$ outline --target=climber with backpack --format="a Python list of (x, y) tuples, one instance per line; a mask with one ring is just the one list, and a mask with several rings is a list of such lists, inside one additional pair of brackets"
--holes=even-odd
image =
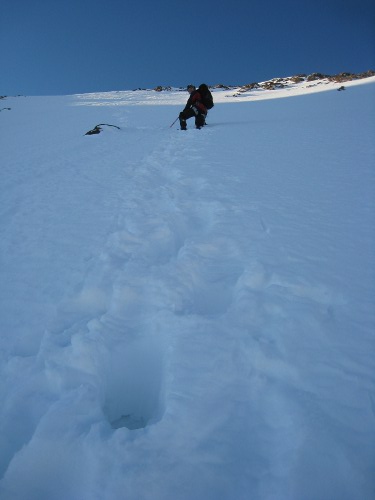
[(190, 95), (185, 107), (183, 111), (179, 114), (180, 126), (181, 130), (186, 130), (187, 128), (186, 120), (195, 116), (195, 124), (197, 129), (201, 129), (205, 124), (205, 120), (207, 115), (207, 111), (213, 107), (213, 100), (212, 95), (206, 84), (201, 84), (197, 90), (195, 86), (191, 84), (188, 84), (187, 89)]

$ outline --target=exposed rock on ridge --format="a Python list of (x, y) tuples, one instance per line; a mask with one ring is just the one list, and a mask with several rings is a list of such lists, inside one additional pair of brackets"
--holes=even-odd
[[(344, 72), (336, 75), (328, 75), (316, 72), (309, 75), (303, 74), (298, 74), (290, 77), (276, 78), (262, 82), (255, 82), (243, 85), (224, 85), (224, 84), (208, 85), (212, 89), (235, 90), (239, 93), (234, 95), (240, 95), (240, 93), (247, 92), (254, 89), (273, 90), (281, 89), (294, 84), (305, 82), (319, 82), (317, 84), (332, 82), (340, 83), (349, 81), (362, 79), (375, 76), (375, 71), (369, 69), (368, 71), (356, 74), (348, 72)], [(153, 90), (158, 92), (176, 90), (169, 86), (156, 86)], [(186, 91), (186, 87), (180, 87), (179, 90)], [(147, 90), (145, 89), (135, 89), (138, 90)]]
[(375, 76), (375, 71), (369, 69), (369, 71), (357, 74), (345, 72), (333, 76), (320, 73), (313, 73), (309, 75), (303, 74), (299, 74), (294, 76), (282, 78), (275, 78), (264, 82), (248, 84), (240, 87), (237, 91), (239, 93), (246, 92), (253, 89), (275, 90), (287, 87), (292, 84), (307, 82), (320, 82), (317, 84), (332, 82), (340, 83), (355, 80), (357, 80), (370, 77)]

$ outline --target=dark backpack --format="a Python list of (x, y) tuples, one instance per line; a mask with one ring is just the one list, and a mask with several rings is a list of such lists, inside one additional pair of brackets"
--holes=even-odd
[(213, 101), (213, 97), (207, 85), (205, 84), (201, 84), (198, 89), (199, 94), (200, 92), (201, 97), (201, 101), (207, 109), (207, 110), (212, 109), (214, 105)]

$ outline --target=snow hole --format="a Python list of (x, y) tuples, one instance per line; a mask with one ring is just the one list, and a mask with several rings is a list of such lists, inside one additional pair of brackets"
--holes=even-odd
[(111, 356), (111, 364), (108, 375), (108, 381), (106, 398), (104, 406), (104, 412), (113, 429), (125, 427), (131, 430), (143, 428), (149, 424), (160, 419), (163, 412), (162, 395), (163, 366), (160, 346), (148, 339), (137, 339), (130, 345), (119, 346)]

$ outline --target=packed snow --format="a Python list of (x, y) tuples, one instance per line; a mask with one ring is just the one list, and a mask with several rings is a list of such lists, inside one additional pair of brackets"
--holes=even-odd
[[(206, 128), (197, 131), (190, 119), (186, 133), (170, 126), (189, 96), (176, 88), (165, 92), (133, 91), (54, 97), (10, 97), (0, 100), (1, 153), (0, 336), (0, 499), (7, 500), (373, 500), (375, 496), (375, 263), (375, 142), (375, 78), (345, 83), (346, 91), (337, 92), (340, 84), (292, 87), (276, 91), (252, 90), (238, 97), (225, 90), (214, 91), (215, 106), (209, 113)], [(119, 127), (103, 126), (100, 135), (84, 134), (101, 123)]]

